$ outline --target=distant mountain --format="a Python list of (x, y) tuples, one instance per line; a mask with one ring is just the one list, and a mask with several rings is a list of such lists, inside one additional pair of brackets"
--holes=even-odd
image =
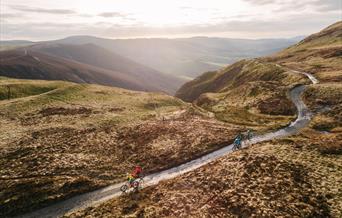
[(34, 42), (26, 40), (9, 40), (7, 41), (0, 41), (0, 46), (25, 46), (34, 44)]
[(110, 53), (103, 49), (93, 45), (72, 46), (56, 45), (51, 46), (47, 45), (37, 45), (35, 46), (0, 52), (0, 75), (10, 77), (30, 79), (57, 80), (62, 80), (83, 83), (93, 83), (118, 87), (135, 90), (150, 91), (164, 91), (172, 94), (181, 82), (178, 80), (167, 75), (164, 75), (152, 69), (148, 68), (115, 54)]
[[(257, 40), (202, 37), (171, 39), (120, 39), (114, 40), (88, 36), (74, 36), (59, 40), (41, 42), (19, 41), (5, 41), (1, 42), (5, 50), (14, 49), (20, 49), (13, 52), (20, 56), (25, 51), (18, 48), (25, 47), (29, 55), (14, 59), (10, 63), (2, 60), (1, 67), (1, 75), (12, 76), (19, 78), (61, 79), (76, 82), (98, 83), (105, 85), (110, 85), (137, 90), (144, 90), (163, 91), (173, 94), (183, 84), (204, 72), (216, 70), (237, 60), (270, 54), (294, 43), (297, 39), (263, 39)], [(51, 63), (54, 57), (59, 64), (53, 63), (54, 66), (64, 65), (60, 62), (66, 62), (65, 66), (73, 66), (77, 72), (83, 72), (82, 75), (75, 76), (70, 69), (62, 68), (66, 71), (56, 71), (50, 68), (40, 68), (33, 64), (31, 54), (37, 57), (41, 56), (41, 60), (45, 60)], [(4, 50), (1, 55), (4, 60), (8, 59), (7, 54), (12, 57), (12, 53)], [(105, 75), (108, 80), (98, 78), (97, 73)], [(26, 72), (19, 71), (24, 68)], [(23, 59), (29, 59), (23, 63)], [(21, 60), (17, 64), (15, 60)], [(92, 69), (87, 71), (88, 66)]]
[(223, 38), (203, 37), (168, 39), (153, 38), (151, 39), (118, 39), (114, 40), (88, 36), (74, 36), (60, 40), (49, 42), (52, 43), (75, 44), (82, 44), (91, 43), (102, 47), (147, 66), (151, 67), (159, 71), (189, 79), (194, 78), (204, 72), (215, 70), (241, 59), (257, 57), (271, 54), (289, 46), (299, 41), (303, 37), (287, 39), (261, 39), (257, 40), (245, 39), (235, 39)]
[(29, 49), (37, 51), (47, 54), (86, 64), (104, 69), (122, 73), (133, 78), (143, 84), (142, 87), (146, 86), (146, 89), (152, 89), (150, 87), (155, 87), (153, 90), (165, 91), (169, 93), (174, 93), (185, 81), (177, 78), (172, 75), (168, 75), (141, 64), (137, 63), (130, 59), (121, 56), (116, 53), (107, 50), (99, 46), (92, 44), (77, 45), (48, 43), (49, 44), (37, 44)]

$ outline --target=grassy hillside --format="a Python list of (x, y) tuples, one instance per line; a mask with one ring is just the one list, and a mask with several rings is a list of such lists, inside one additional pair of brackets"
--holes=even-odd
[(342, 52), (342, 22), (337, 22), (318, 33), (311, 35), (297, 44), (274, 55), (269, 57), (240, 61), (218, 71), (208, 72), (185, 84), (177, 91), (176, 96), (186, 101), (193, 102), (197, 105), (214, 113), (218, 119), (226, 122), (240, 124), (256, 129), (260, 126), (275, 128), (276, 126), (285, 125), (295, 113), (295, 109), (288, 99), (287, 94), (290, 89), (297, 84), (308, 84), (308, 80), (301, 75), (292, 71), (293, 70), (309, 72), (315, 75), (321, 83), (334, 83), (342, 81)]
[(31, 41), (21, 40), (11, 40), (9, 41), (0, 41), (0, 51), (10, 50), (13, 49), (21, 47), (29, 46), (34, 44), (35, 43)]
[(342, 59), (342, 20), (330, 26), (319, 32), (308, 37), (297, 44), (288, 48), (273, 56), (265, 58), (265, 60), (278, 63), (293, 69), (298, 69), (312, 73), (322, 82), (338, 82), (342, 80), (342, 67), (341, 63)]
[(176, 96), (187, 101), (193, 101), (196, 105), (201, 107), (214, 113), (217, 119), (230, 123), (241, 125), (257, 130), (275, 129), (288, 124), (294, 117), (296, 110), (288, 98), (288, 91), (297, 84), (302, 83), (306, 83), (307, 79), (301, 75), (294, 73), (274, 64), (255, 60), (243, 60), (219, 71), (206, 73), (194, 80), (186, 84), (177, 92)]
[[(139, 193), (113, 199), (95, 207), (76, 212), (64, 217), (190, 217), (212, 216), (220, 217), (340, 217), (342, 213), (341, 209), (342, 205), (341, 182), (342, 159), (339, 154), (321, 152), (320, 147), (325, 143), (338, 143), (342, 138), (328, 136), (308, 128), (301, 134), (297, 136), (255, 145), (247, 149), (231, 154), (205, 166), (174, 179), (162, 182), (158, 186), (148, 187)], [(312, 139), (317, 140), (314, 144)]]
[[(1, 76), (0, 83), (0, 142), (0, 181), (0, 207), (1, 215), (16, 214), (41, 207), (55, 201), (88, 191), (123, 180), (136, 164), (141, 164), (147, 173), (158, 171), (184, 162), (231, 143), (234, 136), (241, 127), (222, 123), (208, 117), (205, 113), (178, 99), (161, 93), (147, 93), (130, 91), (123, 89), (94, 85), (54, 81), (26, 80), (8, 79)], [(7, 86), (11, 87), (10, 100), (7, 99)]]
[(141, 216), (152, 217), (193, 217), (206, 216), (229, 217), (243, 216), (270, 217), (278, 216), (291, 217), (342, 217), (342, 191), (341, 187), (342, 175), (342, 115), (342, 87), (340, 83), (310, 86), (303, 95), (305, 101), (315, 115), (309, 126), (298, 135), (257, 144), (229, 155), (198, 169), (176, 178), (145, 189), (139, 193), (126, 196), (111, 200), (98, 206), (70, 214), (65, 217), (137, 217)]
[(161, 182), (157, 186), (148, 187), (140, 192), (120, 197), (90, 208), (72, 213), (65, 216), (70, 218), (83, 217), (198, 217), (204, 216), (227, 217), (342, 217), (342, 191), (341, 187), (342, 175), (342, 119), (342, 87), (340, 83), (315, 85), (307, 88), (303, 96), (305, 102), (313, 113), (314, 117), (310, 124), (297, 135), (281, 139), (260, 143), (225, 156), (212, 163), (173, 179)]
[(237, 87), (239, 85), (255, 81), (276, 81), (285, 84), (289, 84), (294, 81), (290, 79), (284, 73), (284, 69), (278, 66), (281, 65), (290, 69), (295, 69), (309, 72), (314, 74), (322, 82), (336, 82), (341, 80), (341, 76), (342, 68), (341, 64), (342, 52), (342, 22), (338, 22), (317, 33), (312, 35), (303, 40), (299, 43), (272, 56), (248, 61), (240, 61), (218, 71), (206, 73), (192, 81), (185, 84), (178, 91), (175, 95), (187, 101), (192, 101), (196, 99), (202, 94), (208, 92), (220, 92)]

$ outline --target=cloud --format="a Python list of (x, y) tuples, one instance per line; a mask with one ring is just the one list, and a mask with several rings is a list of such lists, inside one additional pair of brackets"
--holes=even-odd
[(0, 16), (2, 18), (18, 18), (23, 17), (23, 15), (18, 13), (1, 13)]
[(305, 8), (313, 6), (315, 10), (320, 11), (331, 11), (342, 10), (342, 1), (340, 0), (323, 0), (325, 1), (319, 0), (299, 0), (301, 1), (295, 0), (281, 0), (283, 1), (277, 0), (242, 0), (244, 1), (254, 5), (258, 5), (262, 6), (265, 5), (270, 5), (272, 4), (281, 6), (278, 8), (280, 9), (274, 10), (275, 12), (283, 10), (293, 10)]
[[(312, 14), (306, 15), (299, 14), (286, 20), (276, 20), (266, 21), (257, 19), (246, 21), (227, 21), (214, 24), (203, 24), (182, 26), (164, 27), (156, 27), (138, 26), (138, 25), (127, 27), (117, 26), (113, 26), (106, 31), (105, 34), (111, 37), (126, 37), (147, 36), (170, 35), (168, 36), (177, 35), (209, 35), (229, 37), (264, 38), (263, 37), (271, 38), (274, 37), (291, 37), (301, 35), (307, 35), (316, 32), (329, 25), (337, 21), (336, 14), (330, 15), (325, 15), (325, 17), (316, 17)], [(310, 17), (310, 19), (306, 18)]]
[(98, 16), (104, 17), (106, 18), (119, 17), (123, 18), (121, 17), (127, 17), (127, 14), (125, 14), (118, 12), (105, 12), (98, 14)]
[(307, 35), (316, 32), (333, 23), (339, 20), (339, 12), (332, 12), (328, 14), (324, 13), (320, 17), (316, 14), (299, 14), (280, 20), (271, 20), (267, 21), (256, 18), (252, 20), (240, 21), (225, 21), (215, 24), (181, 25), (169, 27), (153, 27), (142, 24), (126, 25), (118, 24), (114, 24), (110, 22), (80, 23), (70, 23), (64, 24), (51, 22), (47, 23), (31, 23), (29, 22), (20, 24), (12, 23), (7, 23), (2, 25), (2, 39), (16, 39), (45, 40), (62, 38), (73, 35), (93, 35), (101, 37), (112, 38), (140, 37), (183, 36), (213, 36), (242, 38), (264, 38), (291, 37), (301, 35)]
[(242, 0), (244, 1), (252, 4), (259, 5), (263, 5), (276, 3), (276, 0)]
[(323, 1), (317, 0), (312, 3), (317, 6), (320, 11), (341, 11), (342, 9), (342, 1), (340, 0), (325, 0)]
[(39, 13), (56, 14), (65, 14), (63, 15), (70, 14), (77, 14), (77, 12), (73, 10), (65, 9), (51, 9), (43, 8), (33, 7), (21, 6), (17, 5), (19, 6), (11, 6), (11, 8), (18, 11), (27, 12)]
[[(72, 35), (93, 35), (111, 38), (140, 37), (158, 37), (167, 36), (171, 37), (188, 36), (214, 36), (237, 37), (253, 38), (268, 37), (288, 37), (300, 35), (306, 35), (317, 31), (341, 19), (341, 9), (340, 0), (324, 0), (326, 1), (312, 0), (243, 0), (251, 3), (251, 10), (242, 11), (237, 14), (219, 13), (212, 15), (214, 22), (210, 21), (207, 22), (197, 21), (191, 24), (185, 22), (166, 25), (151, 25), (135, 17), (140, 17), (132, 12), (127, 13), (116, 11), (100, 11), (94, 14), (78, 13), (72, 10), (58, 9), (54, 9), (20, 6), (13, 6), (12, 10), (7, 13), (1, 15), (2, 21), (1, 26), (2, 30), (1, 34), (2, 38), (11, 39), (19, 39), (43, 40), (60, 38)], [(78, 19), (41, 19), (42, 16), (36, 17), (29, 13), (29, 15), (15, 11), (13, 9), (28, 12), (60, 14), (73, 14)], [(191, 7), (183, 7), (182, 10), (198, 10)], [(20, 15), (25, 17), (20, 19), (15, 18)], [(49, 23), (45, 23), (41, 20), (51, 21)], [(93, 19), (86, 19), (91, 16)]]

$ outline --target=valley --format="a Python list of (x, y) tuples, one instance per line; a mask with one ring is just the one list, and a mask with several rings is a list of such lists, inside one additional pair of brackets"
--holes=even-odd
[[(1, 51), (0, 78), (0, 216), (39, 217), (199, 217), (203, 216), (234, 217), (341, 217), (342, 149), (342, 109), (341, 62), (342, 22), (338, 22), (284, 50), (268, 56), (239, 61), (221, 69), (209, 71), (184, 84), (176, 92), (178, 77), (162, 73), (92, 44), (72, 45), (33, 45), (26, 51), (21, 49)], [(146, 174), (144, 188), (136, 192), (121, 195), (119, 187), (136, 164), (143, 166)], [(239, 150), (232, 152), (232, 144), (236, 135), (251, 129), (255, 136)]]

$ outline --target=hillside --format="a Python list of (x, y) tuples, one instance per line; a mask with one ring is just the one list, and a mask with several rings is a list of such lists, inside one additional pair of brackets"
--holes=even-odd
[(52, 46), (37, 45), (35, 46), (0, 52), (1, 63), (0, 64), (0, 75), (17, 78), (55, 80), (61, 80), (82, 83), (91, 83), (144, 91), (162, 91), (170, 93), (174, 93), (176, 88), (181, 84), (181, 80), (171, 76), (165, 75), (154, 70), (129, 60), (118, 55), (113, 54), (99, 47), (93, 45), (71, 46), (58, 45)]
[[(342, 100), (340, 43), (341, 37), (341, 21), (309, 37), (300, 43), (273, 56), (246, 61), (241, 61), (221, 70), (204, 74), (181, 88), (177, 95), (215, 113), (216, 117), (229, 123), (236, 122), (238, 117), (250, 128), (254, 128), (249, 117), (244, 115), (248, 112), (254, 116), (276, 112), (280, 114), (287, 113), (291, 105), (287, 101), (287, 93), (290, 88), (301, 83), (307, 84), (302, 97), (312, 114), (312, 121), (296, 135), (256, 144), (223, 157), (211, 163), (170, 180), (163, 181), (154, 186), (148, 187), (140, 192), (118, 197), (96, 206), (68, 214), (64, 217), (210, 217), (342, 217), (342, 197), (341, 185), (342, 177), (342, 115)], [(309, 69), (319, 80), (319, 84), (311, 84), (298, 73)], [(234, 107), (239, 109), (239, 113), (235, 113)], [(264, 107), (257, 107), (262, 102)]]
[(215, 72), (210, 72), (206, 73), (194, 80), (185, 84), (177, 91), (176, 96), (186, 101), (193, 102), (198, 106), (210, 111), (214, 113), (217, 119), (225, 122), (238, 124), (259, 131), (286, 125), (293, 119), (296, 112), (294, 105), (288, 100), (288, 91), (297, 84), (306, 83), (307, 79), (303, 75), (297, 74), (271, 63), (264, 62), (257, 60), (243, 60), (234, 64)]
[(319, 32), (308, 37), (297, 44), (286, 49), (272, 56), (265, 58), (265, 60), (281, 64), (293, 69), (300, 69), (303, 71), (311, 72), (322, 82), (340, 82), (342, 79), (342, 68), (341, 64), (342, 54), (342, 20), (330, 26)]
[[(258, 120), (259, 114), (284, 115), (290, 115), (294, 114), (293, 108), (288, 101), (286, 94), (290, 88), (299, 83), (305, 83), (301, 74), (292, 70), (302, 71), (306, 71), (314, 74), (320, 82), (338, 82), (342, 80), (341, 74), (342, 70), (341, 63), (342, 22), (338, 22), (316, 34), (313, 34), (296, 45), (290, 47), (281, 52), (269, 57), (240, 61), (218, 71), (208, 72), (193, 80), (185, 84), (177, 91), (176, 96), (186, 101), (192, 102), (215, 113), (218, 119), (231, 121), (238, 121), (235, 116), (246, 116), (252, 113)], [(237, 115), (231, 111), (240, 111)]]
[[(0, 209), (2, 217), (11, 214), (23, 213), (81, 193), (90, 191), (125, 179), (127, 173), (131, 171), (136, 164), (142, 165), (147, 174), (182, 163), (231, 143), (233, 137), (242, 127), (220, 122), (207, 116), (207, 113), (168, 95), (157, 93), (138, 92), (104, 86), (56, 81), (30, 80), (22, 80), (0, 77), (0, 163), (1, 167), (0, 172)], [(8, 87), (10, 87), (10, 94), (8, 97)]]
[[(249, 61), (239, 62), (218, 71), (206, 73), (192, 81), (185, 84), (178, 90), (176, 96), (188, 101), (192, 101), (198, 98), (202, 93), (209, 92), (222, 92), (226, 89), (232, 88), (233, 83), (242, 83), (246, 81), (254, 81), (258, 80), (263, 81), (272, 80), (276, 78), (282, 77), (279, 71), (280, 67), (272, 66), (272, 64), (279, 64), (287, 67), (291, 69), (295, 69), (310, 72), (317, 76), (320, 81), (338, 81), (342, 79), (340, 73), (342, 69), (341, 65), (342, 49), (342, 22), (338, 22), (316, 34), (311, 35), (297, 44), (286, 49), (272, 56)], [(264, 66), (265, 72), (261, 74), (255, 72), (254, 65), (249, 64), (256, 61), (266, 65)]]

